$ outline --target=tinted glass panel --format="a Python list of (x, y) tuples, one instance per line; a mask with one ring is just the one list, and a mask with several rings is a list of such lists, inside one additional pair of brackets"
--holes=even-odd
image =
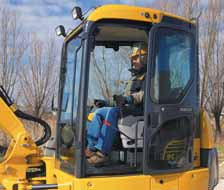
[(192, 67), (195, 55), (194, 56), (193, 39), (190, 34), (183, 32), (166, 28), (161, 28), (158, 32), (156, 39), (156, 51), (155, 64), (153, 67), (153, 73), (151, 81), (151, 95), (153, 100), (157, 103), (177, 103), (185, 92), (185, 90), (192, 78)]
[[(82, 49), (80, 48), (81, 44), (81, 40), (79, 38), (75, 39), (74, 39), (68, 43), (67, 48), (67, 61), (65, 67), (65, 72), (64, 74), (65, 80), (63, 88), (62, 109), (60, 120), (62, 122), (64, 122), (70, 120), (73, 114), (73, 119), (74, 118), (76, 117), (77, 111), (78, 93), (79, 89), (80, 77), (81, 67), (81, 63)], [(72, 112), (72, 102), (73, 104), (73, 113)], [(74, 84), (72, 83), (75, 82)]]
[(62, 85), (63, 85), (60, 117), (59, 121), (58, 130), (59, 136), (58, 134), (59, 142), (58, 152), (59, 156), (61, 165), (60, 166), (62, 170), (73, 174), (76, 168), (75, 156), (76, 150), (76, 135), (78, 130), (78, 126), (76, 125), (77, 113), (78, 105), (80, 80), (81, 74), (82, 46), (82, 42), (80, 38), (75, 38), (68, 42), (66, 49), (66, 61), (63, 66), (62, 73)]
[(190, 137), (191, 133), (191, 125), (189, 119), (183, 117), (178, 119), (171, 120), (163, 124), (161, 128), (159, 130), (154, 136), (152, 140), (152, 143), (150, 147), (148, 158), (150, 169), (155, 170), (161, 170), (176, 169), (185, 167), (189, 165), (192, 161), (191, 156), (192, 156), (191, 151), (191, 146), (192, 142)]

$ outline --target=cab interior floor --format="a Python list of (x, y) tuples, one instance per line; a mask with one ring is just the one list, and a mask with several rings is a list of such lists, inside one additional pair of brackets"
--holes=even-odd
[(116, 175), (124, 173), (130, 173), (142, 172), (142, 163), (138, 163), (137, 166), (131, 166), (130, 164), (126, 164), (122, 162), (117, 162), (109, 161), (101, 165), (96, 166), (92, 166), (86, 162), (87, 172), (88, 175), (99, 175), (103, 174), (112, 175), (112, 174)]

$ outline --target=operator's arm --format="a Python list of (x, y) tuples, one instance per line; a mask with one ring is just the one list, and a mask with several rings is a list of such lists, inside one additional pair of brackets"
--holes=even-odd
[(127, 104), (129, 104), (138, 105), (143, 103), (144, 96), (145, 82), (145, 75), (141, 75), (140, 77), (137, 77), (132, 80), (130, 84), (130, 93), (126, 92), (126, 96), (124, 96)]
[(131, 94), (130, 97), (131, 95), (130, 99), (132, 99), (130, 103), (137, 104), (141, 104), (143, 102), (144, 92), (142, 89), (141, 91), (134, 93)]
[(130, 81), (129, 85), (126, 87), (124, 95), (114, 95), (113, 98), (116, 103), (116, 105), (121, 106), (128, 104), (129, 105), (138, 105), (143, 103), (144, 95), (144, 90), (143, 90), (145, 85), (144, 76), (143, 74), (143, 77), (140, 78), (140, 80), (136, 78), (135, 79)]
[(127, 104), (130, 105), (138, 105), (143, 103), (144, 91), (141, 90), (141, 91), (130, 94), (132, 95), (127, 96), (119, 95), (115, 95), (113, 96), (114, 100), (115, 101), (117, 106), (123, 106)]

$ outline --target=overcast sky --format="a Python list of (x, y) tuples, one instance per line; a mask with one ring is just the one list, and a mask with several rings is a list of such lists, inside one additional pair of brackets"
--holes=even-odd
[(43, 39), (51, 36), (55, 34), (54, 30), (57, 26), (61, 24), (65, 26), (66, 30), (73, 28), (77, 25), (76, 21), (72, 20), (71, 11), (74, 6), (80, 6), (84, 13), (88, 9), (95, 6), (105, 4), (127, 4), (134, 5), (132, 4), (144, 6), (148, 4), (153, 0), (0, 0), (0, 7), (7, 7), (11, 9), (17, 10), (21, 16), (21, 21), (22, 21), (26, 31), (32, 32), (34, 31), (38, 32), (38, 36)]
[[(61, 24), (65, 26), (66, 30), (72, 29), (77, 25), (77, 21), (72, 20), (71, 11), (74, 6), (80, 6), (84, 12), (90, 8), (96, 6), (106, 4), (126, 4), (133, 5), (133, 4), (141, 6), (148, 6), (155, 0), (0, 0), (0, 7), (7, 7), (11, 9), (17, 10), (21, 16), (25, 30), (31, 32), (36, 31), (42, 39), (47, 38), (55, 34), (54, 30), (57, 26)], [(202, 0), (206, 5), (208, 0)], [(224, 0), (223, 1), (223, 8), (224, 6)]]

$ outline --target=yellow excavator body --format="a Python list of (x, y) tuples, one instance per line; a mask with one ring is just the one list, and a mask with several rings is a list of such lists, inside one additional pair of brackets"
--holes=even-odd
[[(125, 46), (133, 47), (136, 43), (141, 43), (145, 40), (149, 42), (148, 65), (157, 64), (158, 60), (153, 62), (155, 52), (151, 49), (158, 48), (154, 39), (160, 40), (157, 36), (164, 29), (172, 33), (171, 37), (179, 34), (183, 35), (187, 34), (194, 39), (190, 48), (193, 52), (190, 56), (197, 55), (197, 25), (196, 21), (188, 20), (184, 18), (161, 11), (143, 7), (120, 5), (105, 5), (95, 9), (85, 19), (80, 16), (82, 20), (81, 24), (65, 37), (62, 53), (62, 61), (59, 94), (59, 102), (56, 147), (56, 155), (51, 157), (45, 157), (38, 145), (46, 142), (47, 137), (43, 138), (40, 143), (35, 143), (24, 127), (18, 116), (17, 109), (4, 92), (0, 93), (0, 128), (11, 137), (11, 141), (0, 164), (0, 184), (2, 189), (17, 190), (53, 189), (66, 190), (133, 190), (139, 189), (146, 190), (190, 190), (194, 189), (207, 190), (213, 189), (217, 183), (217, 154), (214, 142), (214, 137), (208, 116), (205, 111), (200, 110), (196, 102), (198, 94), (198, 81), (196, 69), (191, 71), (195, 77), (191, 78), (177, 100), (170, 99), (176, 103), (163, 103), (146, 97), (143, 131), (140, 138), (144, 138), (143, 145), (138, 147), (138, 133), (132, 141), (134, 146), (120, 148), (116, 153), (124, 159), (118, 161), (115, 167), (110, 164), (104, 167), (92, 167), (88, 165), (84, 152), (86, 144), (85, 138), (86, 132), (85, 127), (86, 121), (91, 122), (95, 116), (86, 112), (88, 105), (87, 94), (88, 89), (93, 83), (88, 84), (89, 62), (91, 54), (98, 45), (118, 51), (120, 47)], [(73, 81), (66, 78), (69, 71), (68, 65), (77, 62), (77, 54), (81, 48), (83, 52), (80, 59), (82, 70), (72, 73), (79, 73), (81, 77), (79, 87), (67, 90), (66, 81)], [(72, 57), (76, 57), (72, 62), (65, 62), (69, 59), (68, 52), (74, 45), (69, 46), (72, 41), (77, 39), (81, 41), (77, 49), (72, 50)], [(171, 133), (172, 126), (176, 126), (176, 130), (183, 131), (177, 126), (183, 126), (188, 130), (189, 136), (184, 133), (180, 135)], [(157, 138), (161, 137), (161, 143), (168, 135), (173, 135), (159, 153), (160, 143), (155, 145)], [(156, 77), (152, 77), (148, 70), (146, 79), (151, 80), (147, 85), (152, 85)], [(78, 105), (75, 124), (73, 117), (73, 109)], [(70, 106), (69, 92), (75, 97), (72, 101), (75, 106)], [(147, 96), (156, 98), (149, 89)], [(68, 108), (72, 110), (72, 115), (66, 116)], [(172, 29), (181, 33), (173, 35)], [(196, 65), (198, 62), (197, 57), (193, 57)], [(75, 98), (79, 98), (77, 104), (73, 102)], [(166, 81), (170, 74), (163, 76)], [(175, 45), (178, 41), (173, 44), (171, 40), (168, 44)], [(76, 97), (76, 90), (81, 90)], [(78, 132), (73, 132), (78, 125)], [(147, 31), (150, 36), (146, 35), (143, 31)], [(178, 92), (182, 89), (178, 88), (174, 92)], [(78, 12), (80, 15), (80, 8), (76, 8)], [(161, 136), (165, 130), (166, 136)], [(146, 109), (149, 104), (151, 109)], [(133, 31), (137, 35), (131, 35)], [(74, 79), (73, 85), (77, 85)], [(114, 174), (115, 169), (119, 172)], [(161, 34), (166, 35), (166, 31)], [(138, 36), (142, 36), (139, 41)], [(124, 136), (124, 132), (119, 131)], [(125, 158), (127, 152), (129, 156)], [(159, 89), (157, 93), (163, 90)], [(39, 120), (34, 122), (42, 122)]]

